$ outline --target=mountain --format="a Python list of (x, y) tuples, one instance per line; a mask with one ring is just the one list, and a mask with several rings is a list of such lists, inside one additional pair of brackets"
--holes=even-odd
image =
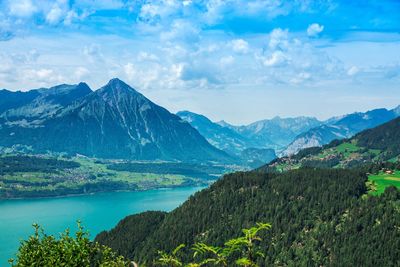
[(391, 120), (397, 117), (400, 106), (397, 110), (377, 109), (362, 113), (360, 112), (330, 119), (324, 124), (318, 127), (313, 128), (306, 132), (299, 134), (287, 147), (281, 154), (284, 155), (291, 155), (296, 153), (303, 148), (321, 146), (330, 142), (335, 139), (349, 138), (359, 132), (376, 126)]
[(214, 123), (206, 117), (189, 111), (181, 111), (176, 114), (189, 122), (195, 128), (212, 144), (217, 147), (230, 153), (239, 154), (246, 148), (273, 149), (281, 149), (288, 145), (297, 135), (322, 124), (315, 118), (306, 117), (286, 118), (275, 117), (274, 119), (258, 121), (245, 126), (235, 126), (223, 121)]
[(223, 127), (220, 123), (214, 123), (205, 116), (188, 111), (181, 111), (176, 114), (189, 123), (195, 128), (206, 138), (209, 143), (222, 150), (241, 159), (243, 164), (254, 168), (258, 167), (276, 158), (276, 154), (273, 148), (256, 148), (261, 145), (258, 142), (244, 136), (235, 129), (235, 127), (226, 123)]
[(275, 151), (272, 149), (264, 149), (252, 148), (248, 148), (244, 150), (243, 150), (240, 155), (241, 158), (246, 161), (247, 165), (248, 165), (253, 168), (256, 168), (263, 165), (267, 162), (269, 162), (277, 158)]
[[(189, 124), (151, 101), (125, 83), (118, 79), (111, 79), (107, 85), (76, 100), (71, 94), (64, 95), (64, 86), (55, 87), (54, 91), (39, 90), (42, 96), (39, 101), (35, 100), (21, 108), (6, 111), (4, 117), (6, 121), (10, 114), (21, 114), (20, 119), (31, 118), (26, 114), (31, 107), (31, 113), (38, 116), (42, 119), (33, 126), (30, 124), (26, 125), (6, 122), (1, 124), (0, 135), (0, 146), (8, 147), (17, 144), (29, 146), (36, 152), (52, 151), (73, 154), (81, 154), (92, 157), (148, 160), (219, 161), (231, 161), (231, 157), (211, 145)], [(36, 111), (40, 106), (40, 112)]]
[(25, 105), (29, 103), (34, 99), (39, 96), (39, 93), (35, 90), (34, 90), (27, 92), (20, 92), (22, 91), (15, 92), (9, 91), (5, 89), (1, 89), (3, 90), (0, 90), (0, 114), (9, 109), (17, 108), (21, 106)]
[(400, 162), (400, 117), (395, 119), (374, 128), (362, 131), (350, 139), (334, 140), (330, 144), (319, 147), (311, 147), (300, 150), (297, 154), (277, 159), (259, 169), (265, 172), (280, 172), (304, 167), (321, 168), (352, 168), (361, 166), (369, 163), (392, 162)]
[(246, 126), (242, 126), (238, 128), (238, 132), (248, 138), (253, 139), (262, 147), (267, 148), (274, 148), (275, 150), (279, 150), (287, 146), (296, 136), (313, 128), (317, 126), (321, 125), (321, 122), (315, 118), (307, 117), (283, 118), (277, 117), (272, 118), (274, 119), (258, 121), (253, 123)]
[(76, 85), (68, 85), (64, 84), (49, 88), (44, 88), (32, 90), (25, 92), (13, 92), (5, 90), (0, 91), (0, 96), (3, 101), (0, 100), (0, 117), (7, 122), (12, 123), (17, 123), (22, 121), (26, 123), (36, 120), (54, 115), (61, 109), (86, 96), (92, 92), (88, 85), (85, 83), (80, 83)]
[(211, 121), (205, 116), (188, 111), (181, 111), (176, 114), (189, 123), (203, 135), (207, 140), (211, 144), (218, 148), (234, 155), (239, 155), (245, 149), (255, 145), (248, 139), (231, 129), (220, 125)]
[(322, 122), (312, 117), (281, 118), (278, 116), (271, 119), (263, 120), (252, 123), (248, 125), (239, 126), (235, 126), (223, 121), (217, 122), (217, 124), (235, 131), (249, 140), (253, 142), (255, 147), (260, 148), (271, 148), (278, 151), (283, 149), (294, 140), (296, 136), (322, 124)]

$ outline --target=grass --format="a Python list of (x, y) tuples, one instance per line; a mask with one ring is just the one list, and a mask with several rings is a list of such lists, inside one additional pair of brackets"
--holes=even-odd
[[(201, 177), (197, 177), (197, 175), (185, 174), (154, 173), (148, 172), (137, 172), (113, 170), (106, 167), (116, 161), (104, 160), (100, 160), (82, 157), (73, 157), (71, 160), (80, 164), (78, 168), (72, 168), (58, 169), (52, 172), (44, 170), (33, 172), (10, 172), (0, 175), (0, 199), (4, 198), (18, 196), (16, 197), (24, 196), (24, 192), (43, 192), (44, 196), (48, 192), (56, 191), (63, 195), (69, 192), (79, 192), (85, 189), (87, 185), (92, 185), (93, 190), (106, 190), (111, 184), (118, 185), (127, 184), (126, 188), (137, 190), (143, 190), (166, 187), (173, 187), (187, 185), (203, 185), (209, 183)], [(28, 197), (33, 194), (27, 194)]]
[(393, 174), (387, 174), (383, 172), (378, 173), (380, 174), (373, 175), (369, 175), (368, 180), (370, 182), (370, 186), (371, 190), (370, 189), (370, 194), (375, 195), (379, 195), (383, 193), (386, 188), (390, 186), (394, 186), (400, 189), (400, 170), (396, 170)]
[(337, 152), (342, 153), (346, 158), (350, 156), (352, 153), (357, 152), (358, 152), (360, 148), (353, 142), (351, 143), (343, 143), (338, 146), (335, 148)]

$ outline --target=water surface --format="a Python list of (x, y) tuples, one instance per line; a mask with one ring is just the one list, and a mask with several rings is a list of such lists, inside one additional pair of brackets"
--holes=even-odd
[(25, 239), (33, 233), (32, 223), (37, 223), (43, 226), (47, 234), (58, 234), (68, 227), (74, 230), (76, 229), (76, 221), (81, 220), (83, 225), (89, 230), (92, 238), (98, 233), (103, 230), (110, 229), (116, 225), (118, 221), (128, 215), (150, 210), (156, 210), (169, 211), (175, 208), (185, 201), (189, 196), (202, 189), (201, 187), (187, 187), (185, 188), (162, 189), (138, 192), (123, 192), (101, 193), (92, 195), (41, 199), (0, 200), (0, 266), (8, 266), (7, 260), (13, 256), (17, 249), (21, 239)]

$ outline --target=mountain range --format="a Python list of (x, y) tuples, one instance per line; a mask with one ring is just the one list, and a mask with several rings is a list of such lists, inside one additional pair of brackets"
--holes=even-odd
[(233, 160), (229, 155), (209, 144), (203, 136), (185, 121), (152, 102), (141, 94), (119, 79), (111, 79), (108, 84), (97, 90), (92, 92), (86, 84), (82, 83), (75, 85), (62, 85), (46, 89), (32, 90), (28, 92), (11, 92), (3, 89), (0, 94), (2, 100), (0, 104), (0, 146), (7, 147), (18, 145), (26, 146), (35, 152), (45, 152), (49, 151), (64, 152), (71, 154), (80, 154), (92, 157), (143, 160), (217, 161), (222, 162)]
[(354, 113), (340, 117), (327, 120), (324, 124), (314, 128), (297, 136), (286, 148), (280, 155), (290, 155), (295, 154), (302, 149), (310, 147), (321, 146), (330, 142), (336, 139), (340, 139), (349, 138), (362, 131), (379, 125), (389, 121), (399, 116), (400, 106), (392, 110), (382, 109), (375, 109), (364, 113), (360, 112)]
[(319, 168), (353, 168), (362, 166), (368, 164), (387, 162), (395, 163), (400, 161), (400, 117), (397, 118), (371, 129), (364, 130), (349, 139), (335, 140), (328, 144), (321, 147), (313, 147), (302, 149), (297, 154), (279, 158), (257, 169), (264, 172), (282, 172), (290, 170), (297, 169), (304, 167)]
[(336, 139), (340, 139), (349, 138), (366, 129), (372, 128), (400, 116), (400, 106), (392, 110), (382, 109), (376, 109), (365, 112), (359, 112), (331, 118), (325, 121), (321, 121), (312, 117), (306, 117), (284, 118), (276, 117), (272, 119), (258, 121), (248, 125), (236, 126), (223, 121), (217, 122), (213, 122), (206, 117), (202, 115), (187, 111), (178, 112), (177, 115), (187, 121), (195, 128), (212, 144), (220, 149), (249, 161), (258, 155), (262, 154), (260, 150), (269, 151), (265, 157), (258, 158), (266, 162), (274, 158), (275, 151), (279, 156), (292, 155), (305, 148), (318, 146), (322, 146)]
[(335, 139), (348, 138), (363, 130), (371, 128), (395, 118), (400, 115), (400, 106), (392, 110), (378, 109), (350, 114), (321, 121), (313, 117), (275, 118), (258, 121), (247, 125), (237, 126), (222, 121), (213, 122), (205, 116), (188, 111), (182, 111), (174, 115), (162, 107), (155, 104), (131, 87), (119, 79), (111, 79), (109, 83), (96, 91), (92, 91), (86, 83), (71, 85), (64, 84), (48, 88), (43, 88), (22, 92), (14, 92), (0, 89), (0, 147), (18, 147), (41, 153), (49, 151), (79, 154), (92, 157), (140, 160), (170, 160), (187, 161), (238, 162), (253, 167), (257, 167), (276, 158), (277, 154), (281, 156), (294, 154), (304, 148), (324, 145)]

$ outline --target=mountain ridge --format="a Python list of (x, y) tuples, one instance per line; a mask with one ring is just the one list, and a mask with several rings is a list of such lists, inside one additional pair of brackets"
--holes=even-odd
[[(391, 120), (397, 117), (396, 109), (397, 108), (389, 110), (383, 108), (366, 111), (368, 112), (357, 112), (329, 119), (325, 123), (306, 132), (299, 134), (286, 148), (280, 155), (291, 155), (296, 153), (300, 150), (308, 147), (321, 146), (330, 142), (335, 139), (349, 138), (358, 133), (366, 129), (372, 128)], [(397, 109), (400, 110), (400, 105)]]
[(36, 150), (41, 152), (48, 151), (75, 153), (96, 157), (153, 160), (157, 159), (193, 161), (232, 161), (233, 158), (209, 144), (198, 132), (187, 123), (165, 109), (155, 104), (125, 83), (118, 79), (112, 79), (106, 85), (95, 91), (91, 92), (80, 99), (71, 103), (62, 109), (40, 120), (35, 127), (28, 128), (17, 124), (3, 124), (0, 130), (0, 146), (11, 146), (15, 144), (30, 145)]

